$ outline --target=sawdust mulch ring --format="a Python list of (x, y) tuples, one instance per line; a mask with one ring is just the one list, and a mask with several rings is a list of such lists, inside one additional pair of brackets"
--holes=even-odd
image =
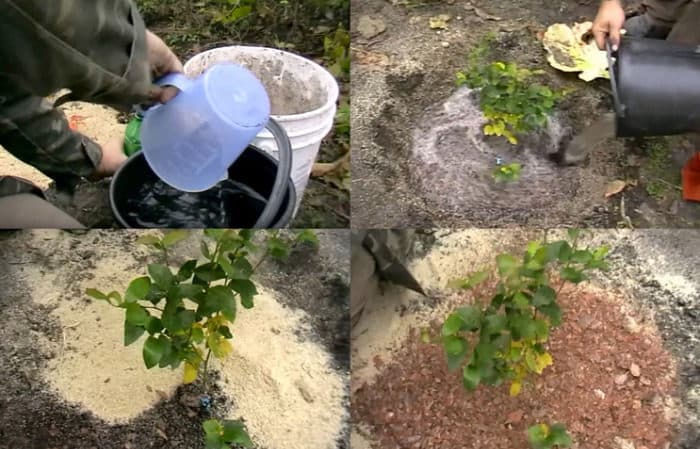
[[(540, 376), (531, 377), (518, 396), (510, 397), (507, 383), (498, 387), (480, 386), (471, 393), (462, 387), (461, 371), (448, 372), (444, 349), (438, 345), (421, 342), (421, 325), (429, 325), (432, 336), (439, 335), (445, 311), (475, 301), (471, 292), (447, 293), (433, 291), (433, 302), (421, 305), (416, 299), (401, 302), (395, 321), (382, 320), (393, 341), (385, 340), (359, 357), (368, 365), (360, 368), (372, 373), (356, 376), (353, 366), (353, 412), (354, 432), (352, 446), (388, 449), (528, 449), (526, 429), (538, 423), (565, 423), (574, 443), (571, 447), (583, 449), (660, 449), (693, 447), (676, 441), (680, 407), (678, 389), (680, 384), (676, 360), (670, 352), (650, 316), (630, 307), (630, 298), (621, 293), (587, 284), (564, 288), (559, 299), (564, 315), (563, 324), (552, 332), (548, 348), (555, 362)], [(359, 332), (374, 333), (371, 321), (368, 330), (358, 326)], [(403, 319), (411, 320), (411, 325), (397, 324)]]

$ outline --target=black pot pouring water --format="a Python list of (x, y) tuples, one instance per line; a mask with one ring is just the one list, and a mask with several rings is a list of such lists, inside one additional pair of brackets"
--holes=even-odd
[(208, 191), (195, 193), (178, 191), (161, 181), (148, 165), (142, 152), (135, 153), (115, 174), (110, 184), (110, 202), (113, 213), (120, 225), (126, 228), (281, 228), (287, 226), (292, 218), (296, 202), (296, 192), (290, 176), (292, 164), (292, 147), (286, 132), (274, 119), (270, 118), (267, 127), (276, 141), (279, 154), (279, 162), (263, 151), (251, 144), (228, 169), (228, 179)]
[(615, 106), (615, 124), (617, 137), (667, 136), (700, 131), (700, 46), (673, 43), (665, 40), (623, 37), (616, 52), (611, 52), (610, 43), (606, 43), (609, 63), (609, 71)]

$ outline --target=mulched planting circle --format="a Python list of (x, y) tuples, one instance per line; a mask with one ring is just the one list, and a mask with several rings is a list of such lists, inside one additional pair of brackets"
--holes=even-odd
[[(441, 346), (421, 343), (420, 329), (412, 328), (409, 336), (385, 364), (378, 355), (373, 360), (379, 371), (372, 384), (365, 383), (353, 395), (353, 419), (358, 428), (368, 428), (378, 447), (390, 449), (453, 449), (461, 448), (528, 449), (526, 428), (539, 423), (564, 423), (574, 441), (573, 447), (589, 449), (665, 449), (669, 447), (673, 430), (671, 421), (677, 412), (675, 396), (677, 385), (676, 369), (672, 357), (663, 347), (661, 338), (649, 318), (633, 315), (620, 295), (588, 286), (563, 289), (558, 300), (564, 312), (563, 324), (552, 331), (548, 348), (555, 362), (540, 376), (531, 376), (518, 397), (509, 397), (508, 384), (498, 387), (480, 386), (473, 393), (463, 389), (460, 371), (448, 372), (444, 352)], [(439, 335), (442, 316), (431, 323), (433, 335)], [(473, 301), (471, 293), (464, 293), (459, 305)]]

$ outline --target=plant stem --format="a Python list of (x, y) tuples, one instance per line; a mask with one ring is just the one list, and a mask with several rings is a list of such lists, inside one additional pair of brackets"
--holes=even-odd
[(211, 349), (208, 349), (207, 355), (204, 362), (203, 375), (203, 388), (205, 393), (207, 393), (208, 389), (208, 363), (210, 359), (211, 353)]

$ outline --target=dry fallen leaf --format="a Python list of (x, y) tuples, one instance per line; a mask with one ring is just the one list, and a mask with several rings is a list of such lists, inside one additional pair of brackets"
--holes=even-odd
[(619, 180), (615, 180), (607, 185), (605, 193), (605, 197), (608, 198), (617, 194), (623, 191), (628, 184), (626, 181)]
[(442, 14), (437, 16), (431, 17), (429, 20), (429, 25), (431, 29), (443, 29), (447, 28), (447, 23), (451, 18), (451, 16), (446, 14)]
[(356, 50), (355, 55), (355, 59), (358, 64), (362, 65), (381, 66), (385, 66), (389, 65), (389, 58), (386, 54), (361, 50)]
[(576, 23), (572, 26), (560, 23), (551, 25), (544, 34), (542, 42), (548, 53), (547, 60), (554, 68), (567, 72), (581, 72), (579, 78), (587, 82), (597, 78), (609, 78), (607, 54), (599, 49), (593, 40), (586, 42), (584, 36), (591, 30), (592, 22)]

